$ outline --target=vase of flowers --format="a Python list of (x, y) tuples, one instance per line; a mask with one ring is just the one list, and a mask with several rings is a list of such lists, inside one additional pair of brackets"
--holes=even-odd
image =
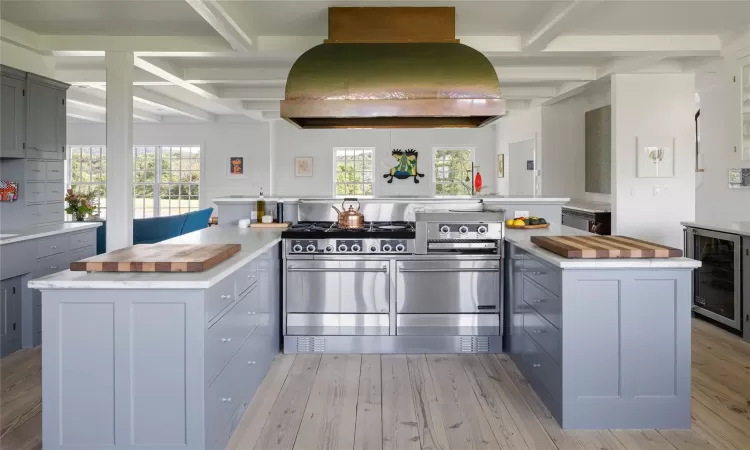
[(72, 189), (68, 188), (64, 199), (68, 205), (65, 210), (66, 212), (74, 217), (76, 221), (83, 221), (87, 215), (91, 214), (95, 209), (92, 201), (95, 195), (93, 191), (85, 194), (81, 193), (74, 193)]

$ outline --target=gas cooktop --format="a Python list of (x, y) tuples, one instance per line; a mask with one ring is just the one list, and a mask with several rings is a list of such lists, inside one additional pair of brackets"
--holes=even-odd
[(414, 239), (415, 235), (415, 230), (412, 222), (369, 222), (365, 223), (365, 227), (361, 229), (348, 229), (340, 228), (336, 222), (300, 222), (283, 231), (282, 238), (291, 239), (298, 239), (302, 238), (309, 239), (352, 238), (377, 238), (400, 239)]

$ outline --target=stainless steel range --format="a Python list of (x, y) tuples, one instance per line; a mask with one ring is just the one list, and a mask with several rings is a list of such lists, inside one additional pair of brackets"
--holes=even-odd
[(417, 223), (404, 221), (370, 222), (361, 230), (341, 230), (332, 222), (301, 222), (283, 233), (284, 243), (283, 329), (285, 353), (317, 352), (338, 353), (444, 353), (502, 351), (502, 253), (503, 213), (473, 212), (439, 212), (416, 212)]

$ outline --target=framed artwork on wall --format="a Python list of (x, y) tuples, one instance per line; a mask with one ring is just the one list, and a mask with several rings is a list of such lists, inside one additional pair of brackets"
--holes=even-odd
[(295, 157), (295, 177), (313, 177), (313, 157)]
[(497, 177), (500, 178), (504, 178), (504, 165), (505, 161), (504, 154), (501, 154), (497, 155)]
[(244, 157), (230, 157), (228, 163), (228, 176), (231, 178), (244, 178), (246, 175), (244, 165)]
[(675, 137), (636, 137), (637, 159), (637, 177), (642, 178), (673, 178), (675, 175)]

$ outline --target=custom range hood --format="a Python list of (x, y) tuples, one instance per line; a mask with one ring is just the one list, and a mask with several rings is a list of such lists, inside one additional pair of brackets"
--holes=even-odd
[(501, 98), (498, 79), (494, 68), (484, 55), (472, 48), (459, 43), (455, 38), (455, 10), (451, 7), (367, 7), (363, 8), (329, 8), (329, 37), (324, 43), (309, 50), (297, 59), (289, 73), (286, 85), (285, 100), (281, 101), (280, 116), (301, 128), (473, 128), (483, 126), (505, 115), (505, 102)]

